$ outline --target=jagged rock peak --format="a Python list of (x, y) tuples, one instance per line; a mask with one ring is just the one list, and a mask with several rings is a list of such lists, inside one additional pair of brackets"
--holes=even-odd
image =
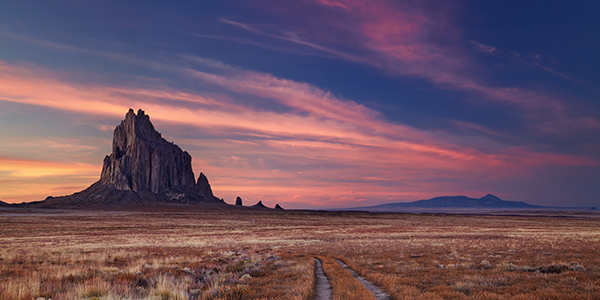
[(201, 172), (198, 178), (196, 185), (197, 189), (200, 193), (203, 196), (208, 199), (211, 199), (216, 198), (213, 194), (212, 190), (207, 177), (206, 177), (204, 173)]
[(259, 201), (258, 203), (252, 206), (252, 207), (259, 208), (268, 208), (261, 202), (263, 201)]
[(162, 139), (162, 137), (160, 133), (156, 131), (150, 120), (149, 116), (145, 114), (143, 110), (139, 109), (137, 115), (135, 114), (133, 109), (130, 108), (123, 121), (115, 128), (113, 136), (113, 148), (112, 150), (113, 154), (124, 155), (127, 147), (135, 143), (136, 138), (140, 138), (152, 142), (156, 142)]
[(111, 184), (118, 190), (124, 191), (131, 190), (136, 192), (147, 191), (157, 194), (164, 190), (178, 187), (187, 188), (193, 188), (196, 184), (191, 165), (191, 156), (176, 145), (165, 140), (154, 128), (149, 117), (140, 109), (137, 116), (131, 108), (125, 118), (114, 130), (113, 143), (113, 152), (105, 158), (100, 181), (104, 184)]
[(236, 199), (235, 205), (238, 206), (243, 206), (243, 202), (241, 197), (238, 196)]
[(285, 210), (278, 204), (276, 204), (275, 209), (280, 210)]

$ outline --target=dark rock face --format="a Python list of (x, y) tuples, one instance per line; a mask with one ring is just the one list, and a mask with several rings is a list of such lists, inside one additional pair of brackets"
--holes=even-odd
[(238, 206), (243, 206), (242, 198), (238, 196), (236, 199), (236, 201), (235, 205)]
[(124, 191), (132, 190), (136, 192), (147, 191), (157, 194), (162, 191), (177, 187), (192, 188), (195, 184), (194, 176), (191, 165), (191, 156), (176, 145), (168, 142), (155, 130), (148, 116), (140, 109), (137, 115), (130, 109), (125, 118), (114, 130), (112, 153), (104, 159), (100, 182), (104, 184), (112, 184), (117, 190)]
[[(222, 201), (214, 196), (211, 187), (207, 178), (204, 173), (200, 173), (196, 185), (196, 189), (202, 197), (208, 200)], [(192, 179), (193, 177), (193, 172), (192, 174)]]
[(280, 210), (285, 210), (278, 204), (276, 204), (275, 209)]
[(112, 153), (105, 157), (101, 174), (100, 180), (81, 192), (69, 196), (57, 197), (49, 197), (44, 201), (30, 204), (39, 207), (66, 207), (117, 205), (138, 205), (168, 203), (184, 203), (188, 204), (206, 202), (223, 203), (223, 201), (214, 196), (207, 178), (202, 172), (196, 182), (191, 163), (191, 156), (173, 143), (165, 140), (160, 133), (155, 130), (148, 116), (140, 109), (136, 115), (131, 108), (125, 118), (114, 130), (112, 149)]

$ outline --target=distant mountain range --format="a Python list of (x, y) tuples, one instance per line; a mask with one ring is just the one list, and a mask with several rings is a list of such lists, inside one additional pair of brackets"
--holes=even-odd
[(503, 209), (540, 209), (551, 208), (555, 209), (559, 207), (554, 207), (533, 205), (520, 201), (505, 201), (496, 196), (488, 193), (487, 195), (478, 199), (464, 196), (448, 196), (436, 197), (431, 199), (408, 202), (391, 203), (372, 206), (349, 208), (343, 210), (354, 210), (380, 212), (384, 212), (425, 210), (429, 210), (436, 211), (461, 209), (466, 210), (483, 210), (488, 209), (492, 210)]

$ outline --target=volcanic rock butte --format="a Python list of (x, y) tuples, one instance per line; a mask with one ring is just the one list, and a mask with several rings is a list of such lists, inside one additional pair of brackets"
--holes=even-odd
[(243, 202), (241, 197), (238, 196), (236, 199), (236, 201), (235, 205), (238, 206), (243, 206)]
[(192, 169), (191, 156), (175, 144), (164, 139), (160, 133), (156, 131), (148, 116), (140, 109), (136, 115), (131, 108), (125, 118), (114, 130), (112, 149), (112, 153), (105, 157), (101, 174), (100, 180), (93, 184), (87, 189), (69, 196), (57, 197), (48, 197), (45, 201), (37, 202), (38, 206), (67, 206), (130, 205), (169, 203), (183, 203), (188, 204), (209, 202), (218, 203), (225, 203), (214, 196), (207, 178), (202, 172), (196, 182)]

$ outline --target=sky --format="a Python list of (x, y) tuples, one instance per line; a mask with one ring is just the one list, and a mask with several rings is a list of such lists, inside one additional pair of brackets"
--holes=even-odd
[(260, 201), (271, 207), (278, 203), (285, 208), (341, 208), (413, 201), (440, 196), (463, 195), (478, 198), (490, 193), (506, 200), (553, 206), (600, 206), (600, 19), (599, 1), (444, 1), (330, 0), (170, 1), (35, 0), (2, 2), (0, 11), (0, 200), (11, 203), (34, 201), (81, 191), (99, 179), (103, 158), (111, 152), (112, 132), (130, 108), (144, 110), (162, 136), (190, 153), (195, 174), (206, 173), (216, 196), (232, 204), (239, 195), (248, 205)]

